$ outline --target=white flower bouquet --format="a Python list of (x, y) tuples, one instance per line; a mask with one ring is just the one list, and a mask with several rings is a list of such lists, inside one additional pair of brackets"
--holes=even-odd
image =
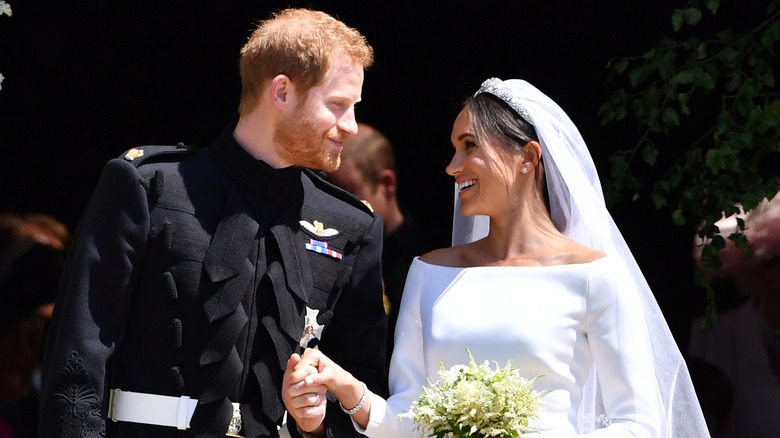
[(486, 437), (518, 438), (524, 433), (535, 432), (529, 425), (529, 419), (537, 417), (537, 409), (541, 404), (541, 394), (532, 388), (538, 376), (531, 380), (521, 377), (510, 360), (503, 369), (496, 363), (495, 369), (491, 369), (487, 360), (481, 365), (476, 364), (471, 352), (467, 350), (470, 360), (469, 365), (457, 365), (445, 371), (443, 363), (439, 372), (440, 380), (436, 383), (424, 388), (419, 400), (414, 402), (410, 410), (399, 417), (412, 418), (427, 437), (445, 438)]
[(0, 15), (4, 14), (8, 16), (12, 16), (12, 10), (10, 4), (3, 0), (0, 0)]

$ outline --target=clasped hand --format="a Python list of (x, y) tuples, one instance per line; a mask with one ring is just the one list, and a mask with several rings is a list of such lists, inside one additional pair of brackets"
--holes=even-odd
[(293, 417), (300, 430), (318, 435), (324, 435), (324, 422), (327, 401), (326, 392), (334, 386), (339, 374), (346, 372), (318, 350), (307, 348), (302, 355), (293, 353), (288, 361), (283, 380), (282, 397), (289, 414)]

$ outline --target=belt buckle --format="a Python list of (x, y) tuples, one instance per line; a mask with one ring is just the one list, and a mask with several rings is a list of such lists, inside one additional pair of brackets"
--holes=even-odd
[(110, 390), (110, 394), (108, 411), (107, 418), (111, 419), (114, 423), (120, 421), (115, 419), (114, 418), (115, 394), (121, 390), (117, 388), (117, 389)]
[(228, 428), (226, 435), (228, 437), (245, 438), (239, 434), (242, 428), (242, 421), (240, 407), (240, 403), (232, 403), (233, 407), (233, 412)]

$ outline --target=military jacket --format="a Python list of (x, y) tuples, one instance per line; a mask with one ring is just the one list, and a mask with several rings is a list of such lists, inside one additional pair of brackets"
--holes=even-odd
[[(312, 170), (297, 168), (274, 169), (243, 151), (228, 129), (209, 148), (173, 147), (143, 147), (108, 162), (75, 234), (58, 295), (45, 355), (41, 420), (41, 437), (70, 436), (95, 437), (224, 436), (232, 411), (231, 402), (240, 402), (243, 424), (242, 437), (276, 436), (285, 409), (280, 397), (282, 377), (289, 355), (313, 343), (379, 394), (386, 394), (385, 347), (386, 327), (381, 288), (382, 221), (353, 196), (327, 183)], [(106, 421), (110, 389), (198, 398), (190, 429)], [(329, 436), (346, 437), (357, 435), (348, 417), (330, 401), (325, 423)], [(319, 336), (304, 336), (313, 319), (325, 324)]]

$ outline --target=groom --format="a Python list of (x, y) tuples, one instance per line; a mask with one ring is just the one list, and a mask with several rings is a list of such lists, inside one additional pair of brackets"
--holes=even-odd
[[(258, 26), (241, 52), (242, 93), (237, 124), (230, 125), (211, 146), (200, 149), (183, 145), (139, 147), (108, 163), (75, 235), (58, 295), (44, 361), (41, 437), (214, 437), (218, 436), (277, 437), (285, 410), (281, 397), (282, 378), (288, 356), (316, 343), (379, 393), (386, 393), (385, 349), (386, 325), (382, 296), (380, 263), (382, 220), (356, 198), (324, 181), (318, 172), (336, 169), (343, 140), (357, 131), (353, 107), (361, 98), (364, 68), (372, 63), (373, 51), (358, 32), (325, 13), (301, 9), (284, 10)], [(357, 436), (348, 416), (336, 411), (321, 429), (330, 436)], [(294, 422), (289, 421), (290, 434), (300, 436)]]

